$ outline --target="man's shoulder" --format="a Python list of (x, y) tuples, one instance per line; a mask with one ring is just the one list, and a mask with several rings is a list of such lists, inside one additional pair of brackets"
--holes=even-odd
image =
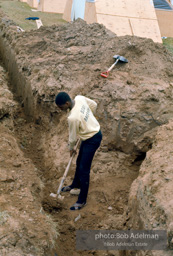
[(77, 95), (75, 98), (75, 100), (84, 100), (85, 98), (85, 97), (81, 95)]

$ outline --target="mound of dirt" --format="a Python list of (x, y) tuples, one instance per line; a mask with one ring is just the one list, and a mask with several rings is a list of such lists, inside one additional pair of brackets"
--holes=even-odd
[[(47, 122), (62, 119), (54, 103), (53, 102), (56, 94), (61, 90), (69, 92), (72, 97), (79, 93), (94, 98), (98, 103), (98, 119), (101, 124), (103, 132), (106, 132), (104, 143), (109, 149), (116, 148), (128, 153), (131, 152), (146, 151), (151, 147), (153, 134), (155, 128), (167, 122), (172, 115), (172, 88), (173, 72), (171, 68), (173, 59), (163, 45), (155, 43), (149, 39), (128, 36), (122, 37), (118, 37), (114, 34), (106, 29), (103, 25), (95, 24), (87, 25), (83, 20), (78, 20), (74, 23), (61, 26), (43, 27), (36, 31), (21, 33), (12, 32), (14, 28), (8, 36), (6, 31), (3, 35), (14, 48), (14, 55), (17, 62), (17, 68), (20, 76), (27, 80), (26, 85), (22, 84), (21, 80), (16, 82), (19, 86), (14, 88), (19, 96), (23, 98), (25, 109), (29, 115), (33, 116), (40, 122)], [(129, 62), (126, 64), (118, 63), (112, 72), (107, 80), (100, 76), (101, 71), (105, 71), (114, 61), (113, 56), (116, 54), (126, 56)], [(0, 25), (3, 30), (7, 30), (7, 24)], [(151, 137), (148, 132), (152, 131)]]
[[(79, 229), (127, 229), (129, 220), (132, 224), (135, 211), (131, 206), (131, 215), (127, 216), (128, 197), (131, 184), (137, 177), (141, 162), (145, 159), (146, 152), (152, 149), (155, 136), (161, 127), (167, 123), (173, 116), (172, 90), (173, 82), (173, 71), (171, 67), (173, 59), (164, 46), (155, 43), (149, 39), (128, 36), (118, 37), (100, 24), (87, 25), (84, 21), (78, 20), (72, 24), (67, 24), (62, 26), (42, 27), (36, 31), (22, 33), (16, 32), (16, 26), (7, 20), (1, 22), (0, 47), (1, 54), (5, 64), (8, 69), (11, 80), (11, 87), (22, 108), (15, 111), (15, 135), (20, 146), (22, 144), (25, 157), (29, 158), (37, 169), (36, 173), (45, 185), (42, 203), (44, 210), (52, 214), (55, 222), (59, 222), (60, 237), (55, 246), (55, 251), (63, 255), (91, 255), (119, 255), (119, 252), (83, 252), (75, 252), (75, 231)], [(69, 159), (69, 152), (67, 151), (68, 129), (66, 118), (54, 104), (55, 95), (62, 90), (67, 92), (73, 97), (77, 94), (85, 95), (93, 99), (98, 103), (97, 118), (101, 125), (103, 136), (103, 142), (94, 160), (91, 175), (91, 184), (87, 207), (81, 210), (81, 216), (77, 222), (78, 213), (70, 213), (68, 209), (75, 198), (66, 194), (63, 205), (59, 205), (55, 200), (48, 198), (51, 192), (56, 193), (58, 184)], [(101, 72), (106, 70), (114, 63), (113, 55), (121, 55), (128, 59), (128, 64), (118, 63), (112, 71), (107, 79), (100, 76)], [(75, 165), (73, 164), (66, 183), (71, 182)], [(35, 237), (37, 243), (40, 237)]]

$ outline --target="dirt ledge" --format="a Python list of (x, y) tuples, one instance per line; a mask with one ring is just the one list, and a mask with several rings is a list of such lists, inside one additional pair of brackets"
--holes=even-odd
[[(134, 229), (163, 230), (167, 231), (168, 238), (169, 250), (172, 250), (173, 246), (173, 204), (172, 198), (173, 176), (172, 168), (173, 162), (172, 156), (173, 152), (172, 150), (173, 136), (172, 138), (173, 130), (173, 122), (171, 119), (168, 124), (161, 127), (158, 131), (156, 136), (151, 150), (147, 152), (146, 158), (142, 165), (140, 169), (138, 178), (134, 181), (130, 189), (129, 202), (130, 221), (129, 221), (128, 225)], [(173, 251), (152, 251), (149, 253), (143, 253), (139, 252), (135, 255), (145, 255), (158, 256), (162, 255), (167, 256), (171, 256)]]
[(7, 81), (8, 76), (4, 69), (0, 66), (0, 77), (1, 75), (0, 84), (0, 200), (1, 204), (0, 211), (0, 255), (16, 256), (45, 255), (49, 252), (54, 245), (55, 239), (57, 239), (58, 232), (56, 228), (56, 224), (53, 222), (51, 217), (43, 211), (42, 204), (43, 192), (44, 184), (38, 176), (37, 170), (30, 159), (25, 157), (22, 151), (22, 144), (19, 145), (15, 135), (14, 126), (15, 113), (19, 107), (8, 88)]

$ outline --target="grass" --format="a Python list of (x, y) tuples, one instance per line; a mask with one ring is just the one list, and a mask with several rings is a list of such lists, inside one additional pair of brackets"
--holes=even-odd
[(161, 39), (163, 40), (163, 44), (171, 53), (172, 55), (173, 53), (173, 38), (167, 37), (169, 38)]
[(8, 16), (10, 20), (12, 20), (19, 26), (23, 29), (27, 31), (34, 29), (37, 29), (36, 21), (34, 20), (25, 20), (25, 18), (32, 17), (39, 17), (41, 20), (44, 26), (50, 26), (54, 24), (61, 24), (66, 22), (66, 21), (62, 19), (62, 14), (51, 13), (47, 13), (38, 11), (39, 12), (34, 12), (30, 9), (35, 9), (31, 7), (26, 3), (24, 2), (20, 2), (16, 0), (12, 1), (4, 1), (0, 0), (0, 7), (4, 13)]

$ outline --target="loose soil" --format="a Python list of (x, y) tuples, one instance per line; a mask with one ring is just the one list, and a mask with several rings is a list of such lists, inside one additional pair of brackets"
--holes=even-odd
[[(71, 195), (68, 193), (62, 193), (66, 198), (62, 201), (50, 198), (50, 193), (55, 193), (59, 185), (61, 177), (60, 173), (51, 173), (45, 166), (43, 159), (43, 153), (40, 147), (40, 134), (44, 131), (42, 127), (26, 122), (22, 112), (18, 111), (15, 126), (16, 135), (19, 141), (19, 145), (23, 145), (23, 150), (27, 158), (32, 159), (35, 167), (40, 170), (38, 174), (41, 178), (45, 185), (44, 196), (42, 201), (43, 209), (47, 212), (52, 215), (54, 221), (58, 223), (58, 231), (60, 235), (57, 240), (54, 251), (59, 255), (92, 255), (111, 255), (104, 252), (77, 252), (75, 249), (75, 242), (76, 230), (89, 230), (110, 229), (121, 230), (125, 229), (127, 216), (126, 215), (129, 191), (132, 181), (137, 177), (139, 168), (142, 161), (140, 159), (134, 162), (134, 158), (122, 152), (104, 152), (104, 149), (100, 148), (97, 153), (93, 162), (93, 167), (91, 173), (91, 182), (88, 199), (87, 206), (81, 210), (76, 212), (68, 211), (71, 205), (76, 202), (76, 196)], [(66, 185), (71, 183), (75, 168), (75, 164), (74, 162), (68, 177), (65, 182)], [(61, 168), (65, 170), (66, 164), (69, 158), (65, 159), (62, 154), (63, 164)], [(80, 213), (80, 218), (76, 223), (75, 220)], [(114, 256), (119, 254), (110, 254)], [(20, 121), (22, 117), (23, 122)]]
[[(98, 24), (87, 25), (84, 21), (79, 20), (74, 23), (60, 26), (43, 27), (32, 32), (16, 33), (15, 24), (9, 23), (7, 16), (1, 23), (3, 35), (13, 49), (19, 73), (16, 83), (17, 72), (9, 72), (9, 76), (5, 76), (2, 84), (3, 94), (8, 90), (9, 100), (4, 100), (7, 96), (2, 97), (1, 117), (2, 139), (9, 135), (16, 142), (10, 146), (18, 152), (9, 154), (9, 142), (6, 147), (1, 148), (5, 168), (10, 171), (13, 165), (13, 175), (18, 175), (17, 178), (5, 176), (2, 169), (1, 190), (4, 197), (4, 205), (3, 211), (7, 214), (3, 219), (2, 232), (5, 232), (6, 226), (13, 227), (17, 237), (13, 243), (6, 241), (1, 246), (2, 255), (31, 255), (37, 256), (48, 255), (68, 255), (125, 256), (127, 252), (115, 251), (76, 251), (75, 246), (76, 230), (105, 230), (109, 229), (122, 230), (129, 228), (128, 198), (131, 185), (137, 177), (141, 164), (145, 158), (146, 152), (150, 150), (156, 133), (160, 126), (164, 125), (173, 117), (172, 94), (173, 79), (172, 58), (164, 46), (160, 44), (155, 44), (152, 40), (127, 36), (119, 38), (103, 26)], [(90, 186), (87, 204), (80, 212), (69, 212), (69, 208), (76, 200), (75, 196), (66, 193), (63, 202), (50, 197), (50, 193), (56, 193), (62, 176), (69, 159), (69, 153), (67, 148), (68, 134), (67, 116), (57, 109), (54, 103), (55, 96), (60, 90), (67, 91), (73, 97), (78, 94), (83, 94), (97, 101), (98, 105), (97, 118), (101, 125), (103, 136), (103, 142), (96, 154), (92, 165)], [(118, 64), (106, 80), (100, 76), (101, 71), (105, 71), (114, 62), (113, 57), (116, 53), (128, 58), (129, 64)], [(64, 184), (70, 184), (75, 170), (75, 160)], [(13, 220), (18, 220), (22, 217), (18, 226), (12, 225), (7, 216), (13, 216)], [(10, 254), (14, 248), (18, 250), (18, 254)], [(27, 83), (20, 83), (23, 77)], [(23, 202), (19, 204), (18, 194)], [(74, 220), (80, 215), (79, 221)], [(8, 194), (8, 204), (5, 203)], [(31, 196), (29, 203), (27, 198)], [(37, 213), (34, 216), (34, 208)], [(7, 254), (7, 248), (11, 252)], [(9, 233), (5, 236), (9, 238)], [(23, 191), (23, 195), (19, 194)]]
[[(30, 200), (30, 206), (26, 200), (27, 208), (27, 214), (23, 205), (25, 197), (29, 198), (29, 191), (24, 191), (30, 181), (34, 190), (34, 197), (40, 198), (40, 188), (37, 184), (36, 179), (29, 171), (30, 168), (34, 168), (35, 174), (40, 178), (44, 185), (43, 192), (41, 200), (42, 204), (42, 210), (51, 215), (54, 222), (58, 224), (57, 231), (59, 235), (52, 250), (48, 250), (45, 255), (72, 255), (120, 255), (116, 253), (111, 254), (103, 252), (90, 251), (85, 253), (76, 251), (75, 246), (75, 242), (76, 230), (85, 230), (116, 229), (121, 230), (126, 228), (126, 219), (128, 218), (126, 214), (129, 190), (132, 182), (137, 176), (141, 160), (134, 161), (134, 157), (122, 152), (108, 152), (104, 148), (100, 147), (94, 159), (91, 174), (91, 183), (87, 206), (79, 212), (73, 212), (69, 211), (69, 207), (75, 202), (76, 197), (69, 194), (65, 194), (65, 198), (62, 202), (49, 196), (51, 192), (56, 193), (61, 177), (69, 158), (64, 159), (63, 154), (61, 161), (61, 172), (51, 172), (51, 160), (49, 169), (47, 168), (48, 164), (44, 160), (44, 149), (40, 144), (40, 134), (47, 132), (44, 126), (34, 122), (28, 122), (22, 107), (15, 99), (15, 94), (13, 94), (7, 89), (8, 77), (5, 72), (3, 83), (3, 88), (6, 83), (5, 89), (10, 95), (12, 101), (6, 105), (12, 104), (15, 108), (8, 110), (2, 117), (1, 122), (1, 133), (2, 135), (4, 125), (7, 135), (5, 136), (14, 136), (17, 140), (18, 145), (16, 153), (8, 153), (9, 149), (3, 146), (3, 155), (8, 159), (10, 156), (10, 163), (4, 160), (6, 169), (11, 168), (11, 161), (14, 169), (12, 177), (4, 177), (5, 173), (1, 173), (1, 187), (2, 195), (10, 193), (8, 199), (8, 203), (4, 207), (4, 213), (10, 213), (10, 207), (14, 207), (19, 211), (13, 211), (13, 220), (19, 221), (18, 215), (24, 213), (24, 219), (30, 220), (25, 232), (29, 230), (33, 230), (33, 221), (41, 222), (41, 216), (36, 219), (33, 216), (35, 208), (33, 202), (35, 199)], [(70, 172), (65, 182), (66, 185), (71, 182), (74, 172), (75, 164), (74, 162)], [(22, 171), (18, 173), (18, 177), (14, 178), (15, 169), (21, 169), (22, 166)], [(38, 229), (36, 237), (38, 243), (39, 234), (43, 231)], [(19, 190), (20, 201), (14, 194)], [(23, 244), (18, 243), (18, 237), (15, 243), (22, 248)], [(19, 151), (23, 151), (24, 155), (19, 158)], [(11, 185), (17, 179), (16, 187)], [(4, 187), (4, 181), (11, 186)], [(75, 220), (80, 213), (80, 218), (76, 223)], [(2, 68), (0, 73), (4, 74), (4, 69)], [(8, 255), (5, 250), (3, 255)], [(4, 217), (4, 223), (8, 220)], [(35, 255), (42, 255), (41, 252)]]

